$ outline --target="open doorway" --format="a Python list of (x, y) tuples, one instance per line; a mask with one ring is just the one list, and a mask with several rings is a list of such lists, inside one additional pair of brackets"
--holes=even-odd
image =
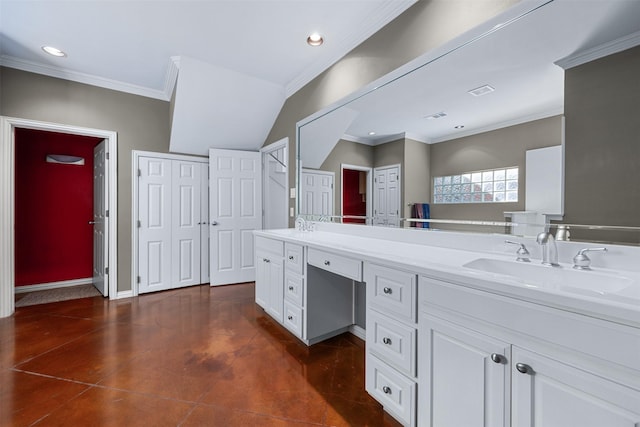
[[(117, 256), (116, 252), (117, 196), (116, 174), (117, 136), (115, 132), (22, 119), (0, 117), (0, 233), (3, 237), (0, 241), (0, 317), (10, 316), (15, 308), (14, 298), (16, 283), (16, 262), (23, 262), (16, 259), (16, 252), (22, 250), (18, 247), (24, 243), (22, 237), (16, 241), (16, 221), (18, 228), (29, 228), (39, 222), (48, 222), (51, 216), (59, 213), (46, 213), (46, 217), (36, 215), (40, 213), (45, 214), (42, 208), (44, 200), (37, 200), (36, 207), (27, 208), (35, 213), (35, 217), (26, 222), (16, 218), (22, 211), (16, 212), (16, 197), (24, 197), (16, 193), (17, 166), (16, 161), (16, 136), (19, 140), (22, 130), (52, 132), (69, 135), (91, 137), (93, 142), (102, 141), (104, 161), (103, 166), (103, 202), (104, 212), (101, 226), (103, 242), (101, 255), (111, 262), (99, 273), (98, 282), (102, 280), (104, 294), (114, 299), (117, 295)], [(91, 153), (84, 159), (85, 163), (90, 159), (95, 165), (96, 147), (91, 146)], [(31, 246), (42, 245), (43, 236), (36, 233)], [(67, 201), (73, 193), (67, 188), (67, 192), (57, 197)], [(91, 229), (89, 221), (96, 221), (96, 215), (82, 220)], [(44, 181), (40, 180), (30, 186), (43, 186)], [(20, 273), (20, 281), (32, 282)], [(93, 283), (97, 283), (95, 274), (90, 274)], [(97, 253), (90, 247), (89, 255)], [(79, 256), (78, 249), (74, 249), (75, 256)], [(64, 153), (47, 153), (51, 154), (66, 154)], [(53, 158), (52, 165), (57, 161)]]
[(263, 229), (279, 229), (288, 227), (289, 194), (288, 157), (288, 138), (284, 138), (261, 149), (262, 156), (263, 208)]
[(341, 164), (341, 209), (342, 221), (345, 223), (355, 223), (366, 224), (371, 222), (371, 216), (372, 206), (371, 199), (372, 193), (371, 172), (371, 168), (352, 165)]

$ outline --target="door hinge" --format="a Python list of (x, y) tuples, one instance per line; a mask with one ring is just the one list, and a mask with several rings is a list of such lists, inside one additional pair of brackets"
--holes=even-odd
[(138, 169), (137, 172), (137, 176), (140, 177), (141, 177), (142, 173), (141, 174), (141, 169)]
[(109, 152), (106, 152), (105, 155), (105, 159), (108, 160), (109, 160), (110, 157)]
[(141, 222), (139, 219), (137, 222), (137, 227), (140, 228), (141, 228)]
[(108, 219), (109, 215), (109, 210), (106, 210), (105, 217), (107, 217)]
[(141, 277), (139, 276), (137, 276), (137, 283), (140, 284), (141, 282)]
[(374, 183), (377, 183), (377, 178), (374, 178)]
[(109, 267), (106, 267), (105, 270), (105, 275), (108, 275), (109, 273)]

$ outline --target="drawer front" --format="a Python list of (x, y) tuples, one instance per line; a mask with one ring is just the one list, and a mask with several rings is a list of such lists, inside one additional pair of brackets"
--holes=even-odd
[(259, 251), (271, 253), (279, 256), (283, 256), (284, 252), (284, 242), (278, 240), (266, 238), (259, 236), (255, 236), (255, 249), (257, 253)]
[(399, 270), (394, 269), (373, 264), (367, 264), (366, 270), (367, 294), (368, 305), (396, 319), (405, 320), (412, 323), (417, 323), (417, 275)]
[(285, 327), (290, 330), (293, 334), (302, 339), (303, 321), (303, 310), (290, 302), (285, 300), (284, 303), (284, 317), (283, 322)]
[(285, 286), (284, 290), (286, 299), (296, 305), (300, 307), (304, 307), (304, 282), (301, 276), (286, 270), (285, 275)]
[(370, 352), (378, 356), (383, 360), (389, 363), (402, 372), (412, 377), (416, 376), (416, 338), (417, 332), (416, 328), (407, 325), (389, 318), (378, 313), (373, 310), (368, 310), (366, 323), (366, 343)]
[(284, 247), (285, 253), (285, 267), (289, 270), (301, 275), (303, 274), (304, 259), (303, 256), (303, 247), (299, 245), (286, 242)]
[(415, 425), (416, 383), (407, 378), (375, 357), (368, 352), (366, 362), (366, 388), (367, 392), (383, 405), (385, 410), (406, 426)]
[(362, 281), (362, 262), (358, 260), (312, 248), (309, 248), (308, 253), (308, 263), (314, 266), (360, 282)]

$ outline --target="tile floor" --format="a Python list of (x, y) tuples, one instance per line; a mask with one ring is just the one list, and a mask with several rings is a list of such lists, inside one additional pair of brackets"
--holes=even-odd
[(205, 285), (114, 301), (96, 297), (21, 308), (10, 318), (0, 319), (0, 426), (333, 426), (398, 426), (364, 390), (364, 343), (353, 336), (346, 334), (307, 348), (266, 315), (254, 302), (254, 284), (250, 283), (213, 288)]

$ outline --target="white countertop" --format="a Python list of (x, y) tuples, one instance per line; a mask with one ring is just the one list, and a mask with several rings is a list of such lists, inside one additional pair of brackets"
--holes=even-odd
[[(632, 284), (622, 294), (611, 294), (594, 292), (586, 289), (579, 293), (544, 287), (540, 287), (506, 275), (490, 273), (463, 267), (467, 263), (482, 258), (515, 262), (515, 255), (510, 256), (488, 252), (482, 252), (447, 248), (375, 238), (350, 235), (324, 231), (303, 232), (291, 229), (254, 231), (255, 235), (282, 240), (340, 254), (364, 261), (382, 263), (441, 280), (522, 300), (640, 328), (640, 272), (623, 272), (599, 268), (595, 271), (576, 271), (575, 274), (591, 274), (624, 277), (630, 280)], [(561, 269), (571, 269), (571, 265), (561, 264)]]

